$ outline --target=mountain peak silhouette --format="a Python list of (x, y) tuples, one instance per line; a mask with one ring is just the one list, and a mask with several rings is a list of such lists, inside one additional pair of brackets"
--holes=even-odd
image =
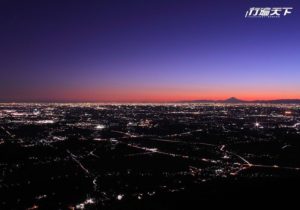
[(238, 103), (243, 102), (243, 101), (234, 97), (231, 97), (225, 100), (224, 101), (224, 102), (229, 103)]

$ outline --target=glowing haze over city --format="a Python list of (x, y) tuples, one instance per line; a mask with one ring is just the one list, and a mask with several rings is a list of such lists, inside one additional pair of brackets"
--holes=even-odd
[[(155, 1), (89, 1), (89, 3), (81, 1), (50, 1), (46, 4), (41, 1), (26, 1), (22, 2), (6, 1), (1, 3), (1, 17), (0, 52), (1, 58), (0, 101), (79, 101), (156, 102), (209, 99), (217, 100), (235, 97), (245, 100), (295, 99), (300, 99), (300, 41), (300, 15), (296, 10), (300, 2), (295, 0), (285, 1), (286, 5), (295, 7), (295, 11), (290, 16), (276, 19), (245, 19), (245, 11), (258, 1), (223, 1), (219, 0), (191, 1)], [(282, 5), (283, 1), (268, 1), (268, 6)], [(257, 5), (265, 6), (260, 1)]]
[(300, 0), (26, 0), (0, 0), (0, 209), (52, 210), (57, 209), (82, 210), (174, 210), (209, 209), (216, 206), (224, 207), (265, 206), (269, 209), (280, 206), (291, 209), (299, 204), (300, 168)]

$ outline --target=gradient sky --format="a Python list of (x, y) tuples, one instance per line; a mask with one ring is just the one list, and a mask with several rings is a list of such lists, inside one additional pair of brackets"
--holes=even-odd
[[(169, 101), (199, 99), (223, 99), (233, 96), (243, 99), (263, 99), (300, 98), (300, 0), (294, 0), (181, 0), (100, 0), (96, 1), (84, 0), (42, 0), (15, 1), (11, 0), (0, 0), (0, 101), (37, 101), (41, 100), (56, 101)], [(244, 18), (246, 10), (253, 7), (294, 7), (292, 15), (275, 19)]]

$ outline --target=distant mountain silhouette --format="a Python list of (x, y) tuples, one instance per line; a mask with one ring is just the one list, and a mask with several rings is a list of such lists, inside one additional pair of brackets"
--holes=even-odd
[(224, 103), (244, 103), (245, 101), (240, 100), (234, 97), (230, 97), (232, 98), (229, 98), (225, 100), (221, 101)]
[(300, 99), (286, 99), (268, 100), (257, 100), (249, 101), (241, 100), (237, 98), (233, 97), (232, 97), (225, 100), (200, 100), (184, 101), (180, 101), (183, 102), (200, 103), (235, 103), (261, 103), (278, 104), (300, 104)]
[(266, 103), (281, 104), (300, 104), (300, 99), (280, 99), (276, 100), (263, 100), (249, 101), (252, 103)]

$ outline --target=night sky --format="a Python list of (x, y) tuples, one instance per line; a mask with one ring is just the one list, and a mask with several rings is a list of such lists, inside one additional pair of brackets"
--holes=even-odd
[[(93, 1), (85, 0), (48, 0), (32, 0), (24, 1), (0, 0), (0, 101), (127, 101), (168, 101), (202, 99), (223, 99), (234, 96), (246, 100), (263, 99), (300, 98), (300, 0), (294, 0), (180, 0), (104, 0)], [(291, 15), (275, 19), (245, 18), (246, 10), (252, 7), (295, 7)]]

